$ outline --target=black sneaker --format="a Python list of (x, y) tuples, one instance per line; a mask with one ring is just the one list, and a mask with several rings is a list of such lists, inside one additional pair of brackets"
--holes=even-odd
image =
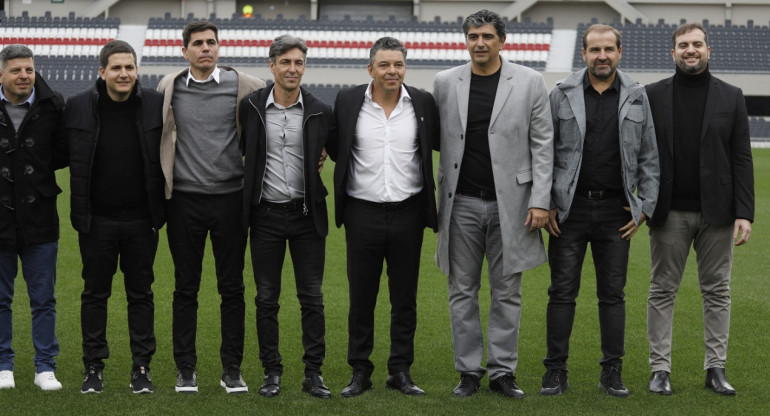
[(89, 365), (85, 370), (84, 375), (84, 380), (81, 386), (81, 393), (86, 394), (98, 394), (103, 392), (103, 387), (102, 370), (93, 365)]
[(176, 392), (183, 393), (198, 393), (197, 372), (193, 366), (186, 365), (181, 368), (177, 370), (177, 379), (175, 389)]
[(154, 388), (149, 375), (149, 371), (145, 366), (141, 366), (131, 372), (131, 379), (130, 386), (134, 394), (149, 394), (154, 393)]
[(621, 375), (622, 369), (621, 364), (613, 365), (604, 366), (602, 370), (598, 387), (610, 395), (616, 397), (628, 397), (630, 394), (629, 390), (624, 386)]
[(491, 390), (507, 397), (517, 398), (520, 399), (525, 397), (525, 393), (520, 389), (515, 380), (515, 376), (509, 373), (510, 374), (505, 374), (489, 381), (489, 386)]
[(570, 387), (567, 378), (567, 371), (559, 369), (548, 369), (544, 375), (542, 385), (539, 393), (542, 395), (560, 395)]
[(226, 392), (230, 394), (235, 393), (244, 393), (248, 392), (248, 388), (242, 377), (241, 372), (239, 368), (235, 366), (231, 366), (223, 371), (220, 383), (221, 386), (225, 388)]

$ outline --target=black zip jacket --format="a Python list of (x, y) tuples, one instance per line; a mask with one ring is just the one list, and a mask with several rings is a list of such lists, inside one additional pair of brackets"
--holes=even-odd
[[(331, 107), (321, 101), (300, 86), (303, 99), (304, 118), (302, 127), (304, 159), (305, 204), (308, 214), (312, 216), (319, 236), (324, 238), (328, 233), (328, 218), (325, 198), (328, 192), (323, 183), (317, 165), (326, 142), (334, 127)], [(261, 195), (264, 175), (266, 167), (266, 138), (265, 107), (268, 96), (272, 90), (272, 85), (251, 93), (240, 102), (240, 123), (242, 127), (241, 141), (244, 145), (245, 169), (243, 204), (243, 229), (248, 229), (250, 212), (253, 195)]]
[[(97, 105), (99, 101), (99, 84), (103, 84), (104, 80), (98, 79), (94, 87), (68, 99), (65, 111), (65, 126), (69, 149), (71, 192), (71, 223), (78, 232), (86, 233), (90, 231), (92, 217), (90, 199), (91, 176), (100, 128)], [(162, 114), (163, 96), (154, 90), (141, 88), (138, 81), (133, 88), (137, 98), (136, 115), (137, 129), (144, 165), (145, 186), (152, 226), (155, 231), (159, 230), (165, 222), (164, 189), (164, 179), (160, 164), (160, 142), (162, 130)]]

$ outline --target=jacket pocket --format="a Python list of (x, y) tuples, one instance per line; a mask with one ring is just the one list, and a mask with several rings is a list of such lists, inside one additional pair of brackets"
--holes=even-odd
[(533, 178), (532, 169), (525, 169), (527, 170), (520, 171), (516, 173), (516, 177), (517, 181), (518, 184), (522, 184), (529, 183), (533, 181)]

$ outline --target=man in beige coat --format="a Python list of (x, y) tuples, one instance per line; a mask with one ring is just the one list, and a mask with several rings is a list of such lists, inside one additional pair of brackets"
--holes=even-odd
[(204, 21), (189, 23), (183, 32), (183, 53), (191, 66), (179, 73), (168, 75), (161, 80), (158, 90), (164, 94), (163, 127), (161, 146), (161, 163), (166, 182), (168, 242), (175, 269), (175, 288), (173, 302), (173, 351), (177, 369), (176, 392), (193, 393), (198, 391), (196, 364), (197, 297), (201, 280), (203, 255), (207, 234), (211, 235), (212, 248), (215, 260), (218, 291), (221, 297), (221, 343), (220, 354), (223, 370), (220, 383), (227, 393), (246, 393), (248, 389), (241, 376), (240, 365), (243, 358), (245, 309), (243, 275), (246, 236), (241, 224), (242, 194), (244, 167), (239, 139), (238, 104), (243, 97), (255, 90), (266, 86), (263, 81), (230, 68), (217, 66), (218, 50), (218, 28), (211, 23)]
[[(468, 17), (462, 25), (472, 62), (437, 74), (434, 84), (434, 96), (439, 107), (441, 123), (440, 162), (438, 173), (439, 228), (436, 261), (441, 271), (448, 276), (449, 299), (456, 370), (461, 373), (460, 383), (454, 391), (455, 396), (466, 397), (476, 392), (481, 378), (488, 369), (491, 389), (509, 397), (521, 398), (525, 395), (515, 382), (520, 311), (521, 272), (545, 263), (546, 257), (540, 230), (548, 219), (553, 161), (553, 131), (547, 91), (543, 77), (534, 70), (508, 62), (499, 55), (505, 40), (505, 24), (499, 15), (483, 10)], [(492, 296), (489, 317), (487, 368), (482, 367), (484, 345), (478, 300), (482, 264), (485, 254), (489, 264), (489, 279)]]

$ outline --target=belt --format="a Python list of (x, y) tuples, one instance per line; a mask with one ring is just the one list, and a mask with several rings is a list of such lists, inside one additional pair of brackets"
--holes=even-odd
[(465, 196), (469, 197), (478, 198), (485, 201), (496, 201), (496, 193), (482, 190), (474, 190), (470, 191), (466, 190), (457, 190), (456, 194)]
[(304, 215), (307, 215), (307, 208), (305, 204), (303, 199), (297, 199), (286, 202), (273, 202), (262, 200), (258, 206), (266, 208), (270, 210), (280, 211), (287, 212), (303, 212)]
[(385, 211), (395, 211), (409, 206), (416, 202), (421, 196), (423, 192), (421, 192), (402, 201), (394, 202), (377, 202), (359, 199), (349, 196), (348, 195), (348, 199), (358, 203), (364, 205), (381, 209)]
[(601, 200), (620, 197), (624, 196), (623, 191), (611, 190), (577, 190), (575, 195), (579, 196), (584, 197), (590, 200)]

